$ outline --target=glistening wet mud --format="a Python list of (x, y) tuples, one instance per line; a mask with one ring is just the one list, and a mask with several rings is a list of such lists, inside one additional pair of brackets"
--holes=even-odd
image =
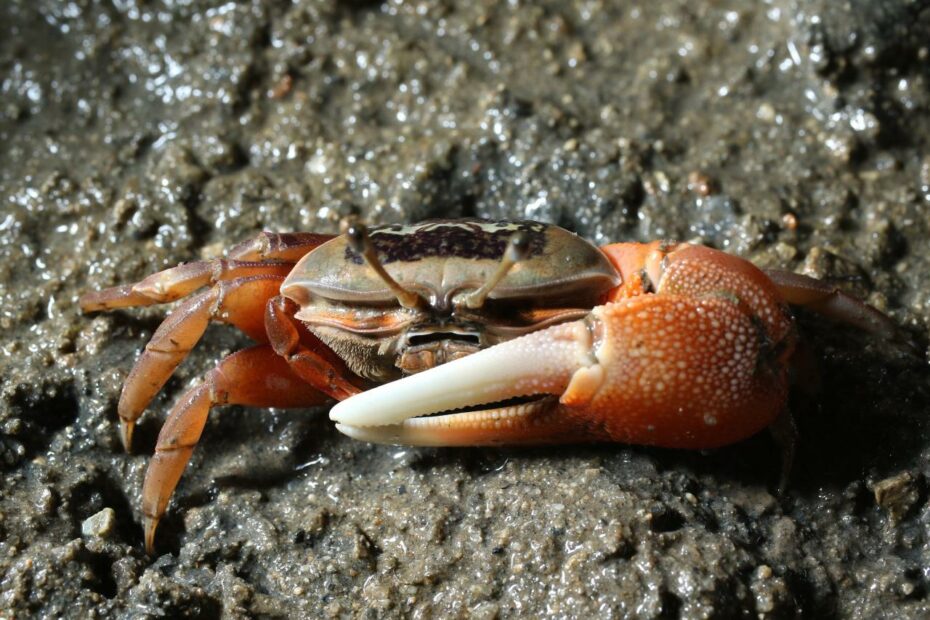
[[(930, 315), (930, 68), (930, 3), (920, 1), (614, 2), (476, 3), (426, 2), (9, 2), (0, 4), (0, 537), (0, 617), (435, 617), (920, 617), (930, 615), (930, 536), (927, 326)], [(444, 217), (528, 218), (558, 223), (595, 240), (696, 239), (758, 262), (834, 280), (888, 313), (922, 352), (916, 355), (801, 312), (808, 354), (791, 401), (801, 438), (791, 486), (777, 497), (778, 451), (767, 435), (705, 454), (621, 446), (570, 446), (528, 450), (437, 450), (390, 448), (351, 442), (337, 434), (322, 410), (271, 411), (232, 407), (216, 410), (171, 506), (154, 559), (143, 554), (138, 499), (146, 462), (165, 412), (180, 392), (245, 340), (227, 329), (214, 327), (142, 418), (132, 455), (119, 446), (115, 408), (122, 379), (165, 311), (159, 308), (82, 317), (75, 300), (85, 290), (134, 280), (176, 263), (212, 256), (262, 230), (335, 232), (341, 217), (356, 210), (374, 224)]]

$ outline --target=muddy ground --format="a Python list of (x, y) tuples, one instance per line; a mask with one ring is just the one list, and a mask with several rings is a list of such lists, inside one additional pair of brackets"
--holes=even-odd
[[(0, 617), (477, 617), (764, 617), (917, 618), (930, 616), (930, 383), (926, 358), (930, 298), (930, 1), (815, 0), (497, 3), (314, 1), (6, 1), (0, 4), (0, 548)], [(142, 419), (133, 455), (119, 447), (115, 406), (122, 379), (165, 311), (159, 308), (82, 317), (75, 303), (81, 291), (139, 279), (153, 270), (211, 256), (261, 230), (335, 232), (340, 217), (355, 209), (376, 224), (441, 216), (524, 217), (558, 223), (595, 240), (696, 239), (769, 265), (831, 279), (888, 312), (919, 353), (800, 314), (812, 360), (791, 399), (801, 438), (790, 488), (777, 496), (779, 452), (766, 434), (729, 448), (699, 454), (617, 445), (515, 450), (402, 449), (354, 443), (335, 432), (322, 410), (269, 411), (230, 407), (215, 411), (161, 530), (156, 557), (144, 554), (138, 501), (144, 469), (162, 419), (174, 398), (244, 338), (215, 327)]]

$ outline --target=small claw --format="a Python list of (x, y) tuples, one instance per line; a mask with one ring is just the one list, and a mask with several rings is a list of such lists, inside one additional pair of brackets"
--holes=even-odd
[[(351, 437), (373, 442), (439, 446), (538, 443), (573, 440), (581, 437), (577, 423), (563, 415), (564, 409), (552, 395), (560, 396), (563, 404), (574, 404), (581, 393), (596, 390), (603, 375), (594, 352), (596, 320), (589, 318), (559, 325), (515, 339), (432, 369), (362, 393), (339, 403), (331, 409), (330, 418), (338, 423), (337, 429)], [(502, 402), (516, 397), (538, 397), (529, 403), (492, 407), (479, 411), (457, 412), (453, 410)], [(441, 416), (417, 417), (445, 411), (452, 412)]]

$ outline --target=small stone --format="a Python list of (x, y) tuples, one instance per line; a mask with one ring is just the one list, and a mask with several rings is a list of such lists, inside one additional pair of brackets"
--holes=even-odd
[(776, 254), (782, 262), (787, 262), (794, 259), (797, 255), (798, 251), (796, 247), (787, 243), (780, 242), (775, 245), (774, 250)]
[(570, 67), (575, 67), (583, 63), (587, 60), (587, 55), (582, 44), (580, 42), (576, 42), (568, 46), (567, 55), (567, 62)]
[(700, 196), (706, 197), (718, 192), (718, 186), (715, 180), (707, 174), (700, 171), (695, 170), (689, 173), (687, 180), (687, 184), (688, 190), (695, 193)]
[(899, 474), (874, 483), (872, 487), (876, 503), (887, 512), (893, 521), (899, 521), (919, 499), (919, 491), (916, 478), (909, 472), (905, 471)]
[(107, 507), (83, 521), (81, 527), (82, 535), (86, 537), (94, 536), (99, 537), (105, 537), (112, 532), (116, 519), (115, 511), (111, 508)]
[(776, 119), (776, 110), (771, 104), (766, 102), (760, 105), (757, 111), (756, 117), (764, 122), (773, 123)]
[(822, 247), (814, 247), (808, 253), (799, 271), (804, 275), (823, 280), (827, 280), (843, 284), (842, 288), (848, 293), (860, 298), (866, 298), (870, 292), (867, 277), (857, 264)]
[(859, 148), (859, 144), (854, 135), (847, 133), (838, 132), (823, 136), (822, 141), (828, 150), (835, 158), (841, 162), (846, 163), (850, 162), (854, 157), (856, 152)]

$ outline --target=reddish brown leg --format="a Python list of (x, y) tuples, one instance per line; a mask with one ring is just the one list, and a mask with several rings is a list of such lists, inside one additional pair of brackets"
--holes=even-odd
[(332, 236), (307, 233), (282, 234), (263, 233), (233, 248), (229, 254), (229, 259), (218, 259), (188, 263), (153, 274), (136, 283), (123, 285), (85, 294), (80, 300), (82, 311), (87, 312), (165, 303), (179, 299), (202, 287), (221, 281), (259, 275), (273, 275), (286, 276), (296, 261)]
[(251, 262), (222, 259), (216, 259), (209, 261), (199, 261), (185, 264), (153, 274), (134, 284), (128, 284), (88, 293), (81, 297), (80, 304), (83, 312), (88, 312), (167, 303), (180, 299), (209, 284), (252, 276), (286, 276), (293, 267), (292, 263), (274, 262)]
[(775, 284), (784, 300), (790, 304), (804, 306), (830, 319), (849, 324), (865, 331), (893, 340), (898, 339), (898, 326), (889, 318), (871, 306), (841, 291), (835, 286), (821, 280), (783, 270), (765, 270), (766, 276)]
[(281, 276), (253, 276), (234, 280), (219, 282), (210, 289), (185, 301), (171, 312), (155, 332), (132, 369), (124, 385), (117, 409), (121, 420), (121, 436), (125, 449), (129, 449), (135, 422), (177, 367), (199, 340), (211, 320), (233, 324), (255, 340), (261, 342), (267, 341), (264, 326), (263, 309), (267, 300), (277, 295), (282, 280)]
[(293, 318), (298, 309), (297, 303), (280, 295), (269, 300), (266, 306), (265, 329), (269, 340), (276, 353), (287, 361), (294, 373), (306, 382), (337, 400), (343, 400), (362, 391), (363, 382), (352, 373), (341, 359)]
[(200, 438), (211, 407), (228, 404), (268, 407), (303, 407), (317, 405), (326, 401), (328, 397), (304, 382), (291, 370), (289, 364), (265, 344), (241, 350), (221, 360), (206, 377), (203, 383), (185, 393), (170, 412), (159, 434), (155, 454), (147, 468), (142, 497), (142, 510), (145, 520), (145, 545), (148, 552), (152, 551), (156, 527)]

